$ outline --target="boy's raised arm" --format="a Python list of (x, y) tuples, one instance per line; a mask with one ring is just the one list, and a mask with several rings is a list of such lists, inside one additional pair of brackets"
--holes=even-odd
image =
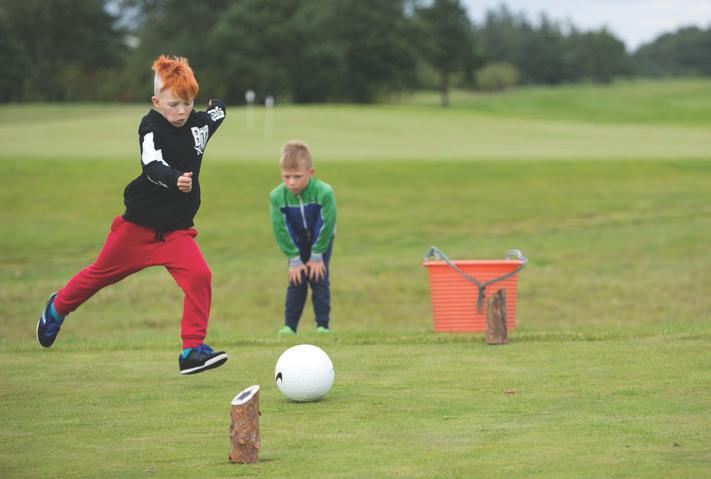
[(207, 119), (209, 123), (210, 136), (215, 132), (224, 120), (226, 116), (226, 106), (224, 102), (219, 99), (211, 99), (205, 112), (208, 118)]

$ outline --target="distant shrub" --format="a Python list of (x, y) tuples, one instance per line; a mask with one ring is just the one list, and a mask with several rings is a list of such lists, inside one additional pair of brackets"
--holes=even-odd
[(520, 77), (519, 71), (513, 64), (503, 62), (501, 63), (490, 63), (475, 72), (475, 78), (476, 84), (479, 89), (487, 91), (498, 91), (507, 89), (517, 84)]

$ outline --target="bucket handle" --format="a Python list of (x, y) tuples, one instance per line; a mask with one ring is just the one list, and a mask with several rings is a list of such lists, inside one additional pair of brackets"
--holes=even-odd
[(523, 263), (515, 270), (499, 277), (483, 282), (478, 281), (477, 279), (466, 273), (459, 268), (439, 249), (433, 246), (425, 253), (424, 261), (426, 261), (431, 257), (444, 261), (467, 280), (474, 284), (478, 288), (477, 309), (478, 314), (482, 312), (485, 295), (485, 291), (486, 287), (494, 283), (508, 278), (515, 275), (525, 268), (528, 260), (518, 249), (511, 249), (506, 252), (504, 259), (515, 258)]

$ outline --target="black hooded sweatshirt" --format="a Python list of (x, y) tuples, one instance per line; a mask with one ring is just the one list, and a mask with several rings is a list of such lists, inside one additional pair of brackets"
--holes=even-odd
[[(159, 112), (152, 110), (142, 118), (139, 128), (140, 157), (142, 169), (142, 174), (128, 184), (124, 191), (124, 203), (126, 208), (123, 218), (133, 223), (155, 230), (157, 237), (162, 238), (162, 233), (192, 227), (194, 217), (200, 206), (200, 173), (202, 160), (206, 145), (226, 116), (226, 105), (220, 100), (213, 99), (206, 111), (192, 111), (186, 123), (181, 127), (172, 126)], [(181, 192), (177, 187), (177, 180), (184, 172), (192, 172), (192, 191), (188, 193)]]

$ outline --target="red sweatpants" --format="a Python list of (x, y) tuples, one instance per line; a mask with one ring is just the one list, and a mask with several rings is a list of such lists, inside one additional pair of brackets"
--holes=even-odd
[(131, 223), (118, 216), (112, 221), (111, 230), (101, 251), (95, 261), (75, 275), (58, 294), (54, 302), (55, 310), (62, 315), (66, 315), (75, 310), (99, 290), (149, 266), (165, 266), (184, 292), (184, 301), (181, 328), (181, 335), (184, 348), (194, 347), (202, 343), (206, 335), (211, 301), (211, 272), (194, 240), (198, 232), (193, 228), (173, 231), (165, 233), (162, 240), (156, 238), (153, 230)]

